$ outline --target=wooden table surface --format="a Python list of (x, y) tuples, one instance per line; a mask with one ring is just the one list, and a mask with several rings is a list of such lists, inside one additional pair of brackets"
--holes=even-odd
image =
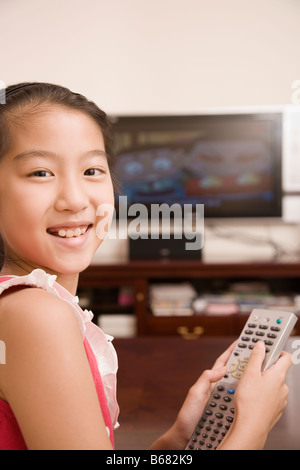
[[(186, 340), (178, 337), (141, 337), (129, 339), (115, 339), (114, 342), (119, 358), (118, 387), (118, 399), (121, 411), (119, 419), (120, 427), (115, 433), (116, 450), (140, 450), (145, 449), (172, 424), (189, 388), (197, 379), (203, 370), (211, 367), (214, 361), (236, 338), (225, 337), (204, 337), (192, 340)], [(270, 433), (265, 448), (267, 450), (300, 450), (300, 428), (299, 424), (300, 414), (300, 365), (293, 364), (288, 374), (287, 383), (290, 389), (288, 404), (281, 419)], [(285, 349), (294, 352), (291, 346), (293, 341), (298, 340), (300, 346), (300, 337), (291, 337)]]

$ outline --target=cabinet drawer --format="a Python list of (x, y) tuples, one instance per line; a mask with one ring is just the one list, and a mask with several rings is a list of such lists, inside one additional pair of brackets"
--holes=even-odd
[(171, 317), (156, 317), (152, 315), (147, 315), (145, 333), (147, 335), (166, 335), (164, 336), (177, 335), (182, 336), (188, 339), (196, 338), (204, 335), (208, 336), (223, 335), (234, 335), (234, 315), (224, 316), (220, 317), (212, 316)]

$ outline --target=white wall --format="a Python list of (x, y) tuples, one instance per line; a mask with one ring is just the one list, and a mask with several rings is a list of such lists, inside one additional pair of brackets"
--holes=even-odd
[(88, 95), (107, 111), (111, 113), (160, 112), (198, 112), (202, 107), (252, 105), (270, 105), (291, 103), (291, 83), (300, 77), (299, 47), (300, 33), (299, 23), (300, 13), (300, 0), (0, 0), (0, 36), (1, 42), (0, 79), (8, 84), (25, 80), (44, 80), (62, 84)]
[[(7, 84), (28, 80), (47, 81), (61, 84), (86, 95), (111, 114), (158, 113), (177, 113), (200, 112), (207, 108), (258, 105), (273, 105), (292, 104), (292, 83), (300, 78), (299, 46), (300, 42), (300, 0), (294, 0), (0, 0), (0, 79)], [(269, 257), (273, 255), (265, 244), (247, 245), (224, 238), (215, 238), (215, 232), (206, 237), (205, 250), (207, 260), (226, 260)], [(288, 235), (275, 228), (271, 235), (277, 237), (288, 251), (298, 250), (298, 228), (292, 228)], [(107, 259), (126, 257), (126, 245), (105, 244), (102, 251)], [(247, 235), (251, 228), (254, 237), (265, 236), (264, 227), (243, 228)]]

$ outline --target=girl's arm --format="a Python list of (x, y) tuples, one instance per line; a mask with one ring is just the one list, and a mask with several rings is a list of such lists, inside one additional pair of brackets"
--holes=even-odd
[(166, 449), (175, 450), (184, 449), (201, 416), (210, 395), (214, 387), (214, 383), (221, 379), (226, 374), (226, 364), (235, 346), (236, 340), (216, 361), (211, 370), (204, 371), (195, 384), (190, 389), (182, 407), (173, 426), (163, 435), (152, 444), (151, 449)]
[(6, 344), (6, 365), (1, 368), (1, 388), (15, 415), (27, 445), (29, 449), (112, 449), (105, 426), (94, 383), (77, 320), (70, 306), (61, 300), (41, 289), (35, 288), (26, 288), (20, 291), (4, 296), (1, 300), (0, 322), (1, 334)]
[[(276, 363), (265, 372), (261, 372), (261, 368), (265, 354), (264, 344), (258, 342), (253, 350), (248, 364), (235, 395), (235, 418), (232, 426), (218, 448), (220, 450), (247, 450), (253, 449), (258, 450), (263, 448), (269, 432), (279, 419), (286, 404), (288, 389), (285, 383), (285, 378), (291, 363), (291, 355), (284, 352)], [(152, 445), (151, 449), (184, 449), (202, 414), (213, 387), (213, 383), (222, 378), (226, 372), (226, 363), (234, 346), (234, 344), (218, 358), (212, 370), (204, 372), (190, 391), (183, 405), (173, 426)]]

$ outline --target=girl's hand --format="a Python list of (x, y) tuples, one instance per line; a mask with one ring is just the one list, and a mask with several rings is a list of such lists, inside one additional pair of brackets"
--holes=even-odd
[(286, 375), (292, 363), (292, 359), (290, 354), (283, 352), (277, 362), (266, 371), (260, 372), (265, 355), (265, 347), (263, 342), (258, 342), (252, 352), (247, 366), (234, 396), (235, 408), (235, 418), (230, 430), (220, 445), (218, 449), (233, 449), (237, 450), (242, 449), (261, 449), (263, 448), (269, 432), (280, 418), (287, 402), (288, 388), (285, 382)]
[(190, 389), (187, 396), (174, 424), (166, 434), (156, 442), (153, 448), (157, 445), (164, 446), (159, 448), (178, 449), (184, 449), (202, 414), (215, 383), (223, 377), (226, 373), (226, 364), (236, 343), (236, 340), (216, 361), (211, 370), (204, 371), (195, 384)]

